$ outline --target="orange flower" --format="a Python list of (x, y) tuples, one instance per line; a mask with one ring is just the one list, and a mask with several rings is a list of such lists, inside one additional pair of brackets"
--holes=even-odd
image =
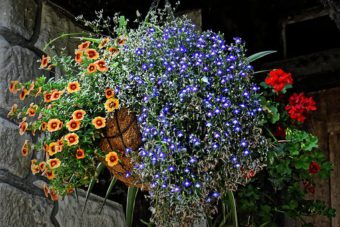
[(112, 98), (108, 99), (105, 103), (105, 108), (107, 111), (108, 112), (112, 112), (117, 109), (119, 108), (119, 100), (115, 98)]
[(26, 121), (22, 121), (19, 125), (19, 134), (22, 135), (26, 132), (28, 125)]
[(39, 87), (37, 90), (37, 94), (36, 92), (35, 97), (38, 97), (38, 94), (39, 96), (42, 90), (42, 87)]
[(54, 170), (49, 170), (45, 172), (46, 175), (49, 180), (51, 180), (55, 178), (55, 175)]
[(35, 165), (37, 163), (37, 159), (32, 159), (31, 161), (31, 165)]
[(110, 152), (106, 155), (105, 159), (109, 167), (112, 167), (118, 164), (119, 158), (118, 160), (118, 156), (116, 152)]
[(72, 117), (74, 120), (80, 121), (84, 119), (84, 115), (87, 113), (83, 110), (77, 110), (73, 112)]
[(27, 113), (30, 117), (34, 117), (36, 113), (36, 109), (34, 107), (30, 107), (27, 109)]
[(27, 89), (23, 88), (19, 96), (20, 101), (21, 100), (24, 100), (28, 94), (28, 93)]
[(46, 198), (48, 197), (49, 193), (49, 188), (47, 184), (45, 184), (43, 190), (44, 190), (44, 194)]
[(68, 121), (66, 125), (69, 131), (72, 132), (78, 130), (80, 127), (80, 123), (81, 125), (80, 121), (77, 121), (73, 119), (69, 121), (69, 123)]
[(51, 169), (55, 169), (59, 167), (61, 163), (61, 161), (57, 158), (53, 158), (55, 159), (49, 159), (47, 162), (47, 163), (50, 168)]
[(99, 53), (94, 49), (86, 49), (85, 52), (88, 58), (93, 60), (97, 60), (99, 57)]
[(43, 162), (40, 162), (38, 166), (39, 166), (40, 171), (42, 172), (46, 170), (46, 162), (42, 161)]
[(7, 116), (11, 116), (15, 114), (17, 110), (18, 105), (17, 104), (13, 104), (10, 111)]
[(54, 201), (58, 201), (59, 200), (59, 196), (58, 195), (54, 190), (50, 190), (51, 199)]
[(119, 36), (121, 37), (118, 37), (117, 42), (119, 45), (124, 45), (127, 40), (127, 37), (123, 36)]
[(82, 62), (83, 58), (83, 51), (76, 50), (75, 53), (75, 61), (80, 64)]
[(40, 69), (41, 68), (46, 68), (51, 61), (51, 58), (48, 56), (43, 55), (41, 61)]
[(48, 154), (51, 156), (55, 155), (59, 150), (58, 146), (59, 147), (57, 142), (53, 142), (51, 143), (50, 144), (48, 150)]
[(104, 128), (106, 125), (106, 119), (102, 117), (99, 116), (97, 117), (92, 120), (92, 124), (94, 125), (96, 129)]
[(48, 144), (44, 144), (43, 147), (44, 151), (49, 153), (49, 145)]
[(79, 51), (80, 50), (84, 50), (88, 48), (90, 46), (91, 42), (90, 41), (86, 41), (84, 42), (79, 45), (78, 46)]
[(12, 81), (10, 82), (9, 91), (14, 94), (17, 92), (17, 84), (20, 82), (16, 81)]
[(24, 157), (28, 155), (29, 151), (29, 147), (28, 140), (25, 140), (25, 141), (22, 147), (21, 152), (22, 156), (24, 156)]
[(83, 149), (77, 149), (76, 154), (76, 158), (79, 159), (83, 159), (85, 157), (85, 153)]
[(115, 47), (111, 47), (109, 48), (108, 49), (108, 50), (111, 56), (115, 57), (116, 56), (119, 54), (119, 49)]
[(36, 83), (32, 82), (29, 87), (28, 92), (29, 94), (33, 89), (34, 91), (35, 84)]
[(110, 88), (106, 88), (105, 93), (106, 98), (108, 99), (114, 97), (115, 95), (112, 89)]
[(40, 128), (41, 131), (46, 131), (48, 124), (47, 122), (42, 122)]
[[(63, 143), (64, 138), (63, 137), (57, 141), (59, 147), (63, 147), (64, 145), (64, 141)], [(62, 149), (61, 148), (61, 150), (62, 150)]]
[(51, 119), (48, 121), (48, 125), (47, 128), (49, 132), (52, 132), (60, 130), (62, 127), (62, 122), (58, 119)]
[(52, 94), (47, 92), (45, 92), (44, 95), (44, 102), (47, 102), (45, 103), (50, 102), (52, 101)]
[(69, 185), (66, 191), (66, 192), (68, 195), (73, 193), (74, 192), (74, 188), (70, 185)]
[(67, 141), (68, 146), (70, 146), (75, 145), (79, 143), (79, 136), (77, 134), (73, 133), (70, 133), (65, 136), (65, 140)]
[(59, 99), (63, 93), (62, 91), (55, 90), (52, 92), (51, 99), (52, 100), (54, 101)]
[(87, 70), (88, 73), (91, 74), (95, 72), (96, 72), (97, 68), (96, 64), (94, 63), (92, 63), (88, 65)]
[(40, 169), (38, 165), (31, 163), (31, 171), (34, 176), (35, 174), (40, 172)]
[(78, 82), (74, 81), (75, 82), (70, 82), (68, 85), (67, 89), (68, 93), (72, 93), (76, 92), (80, 90), (80, 86)]
[(102, 38), (101, 42), (98, 47), (100, 48), (98, 49), (101, 49), (107, 45), (107, 43), (111, 40), (109, 39), (111, 38), (107, 37), (103, 39)]
[(104, 72), (108, 71), (108, 68), (106, 66), (106, 62), (102, 59), (95, 62), (95, 63), (97, 67), (97, 68), (100, 72)]

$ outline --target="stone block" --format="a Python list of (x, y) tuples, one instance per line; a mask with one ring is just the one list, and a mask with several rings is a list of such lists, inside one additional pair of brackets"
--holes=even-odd
[(53, 202), (43, 197), (29, 194), (8, 184), (4, 183), (0, 183), (0, 227), (33, 227), (52, 227), (54, 226), (51, 221), (51, 215), (53, 208)]
[(37, 5), (34, 0), (0, 0), (0, 27), (4, 27), (9, 29), (14, 33), (19, 35), (29, 40), (33, 34), (35, 23), (35, 19), (37, 11)]
[(84, 205), (86, 194), (84, 190), (78, 190), (78, 202), (74, 194), (66, 197), (62, 200), (59, 201), (59, 208), (57, 213), (56, 218), (60, 225), (64, 227), (75, 227), (73, 226), (82, 227), (109, 226), (114, 226), (121, 227), (125, 226), (125, 217), (123, 209), (121, 205), (115, 202), (107, 200), (105, 205), (100, 215), (99, 211), (103, 201), (103, 198), (92, 194), (89, 198), (83, 215), (82, 214), (82, 210)]
[(9, 171), (11, 173), (20, 177), (26, 177), (30, 172), (30, 155), (23, 157), (21, 154), (21, 148), (23, 144), (25, 139), (29, 139), (29, 136), (27, 135), (20, 136), (19, 133), (18, 126), (11, 122), (7, 120), (0, 118), (0, 169), (4, 169)]

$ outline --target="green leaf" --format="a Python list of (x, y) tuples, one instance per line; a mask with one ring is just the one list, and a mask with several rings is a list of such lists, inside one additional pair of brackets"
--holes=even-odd
[(135, 203), (136, 197), (138, 192), (138, 188), (134, 187), (129, 187), (128, 190), (127, 198), (126, 211), (126, 226), (128, 227), (132, 227), (133, 221), (133, 215)]
[(270, 50), (268, 51), (264, 51), (256, 53), (252, 55), (247, 58), (247, 62), (250, 63), (254, 61), (264, 57), (271, 54), (278, 52), (276, 51)]
[(99, 213), (101, 213), (104, 206), (108, 197), (112, 190), (114, 185), (115, 185), (115, 184), (117, 180), (117, 179), (113, 177), (107, 190), (106, 193), (104, 200), (100, 209)]
[(228, 207), (229, 207), (231, 214), (231, 216), (233, 224), (234, 227), (238, 227), (238, 219), (236, 205), (236, 201), (234, 195), (232, 191), (229, 191), (227, 194)]
[(101, 39), (96, 38), (82, 37), (71, 37), (73, 38), (82, 40), (89, 41), (95, 43), (100, 43), (101, 41)]
[(102, 172), (105, 166), (102, 162), (100, 162), (97, 167), (96, 170), (96, 175), (91, 179), (86, 195), (84, 206), (82, 212), (83, 213), (86, 207), (87, 202), (89, 198), (91, 192), (94, 186), (96, 181), (96, 177)]

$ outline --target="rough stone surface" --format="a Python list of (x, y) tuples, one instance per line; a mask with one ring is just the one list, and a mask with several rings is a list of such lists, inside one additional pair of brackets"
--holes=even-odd
[[(40, 34), (37, 41), (34, 45), (40, 49), (43, 49), (48, 42), (58, 37), (63, 34), (74, 33), (83, 31), (73, 23), (69, 17), (65, 16), (68, 13), (56, 7), (52, 7), (49, 3), (44, 2), (42, 5)], [(69, 54), (73, 54), (77, 46), (78, 40), (68, 37), (64, 37), (54, 42), (52, 46), (56, 46), (54, 50), (49, 47), (45, 50), (47, 54), (52, 55), (56, 54), (58, 49), (58, 53), (60, 53), (60, 50), (64, 50)]]
[(27, 39), (30, 39), (33, 33), (35, 23), (35, 19), (37, 11), (37, 6), (34, 0), (0, 0), (0, 27), (5, 27), (9, 29), (13, 32)]
[(8, 184), (0, 183), (0, 193), (1, 197), (0, 208), (0, 227), (33, 227), (52, 227), (53, 225), (50, 218), (52, 212), (53, 206), (52, 202), (42, 197), (29, 194), (14, 187)]
[(59, 223), (61, 227), (75, 227), (73, 226), (82, 227), (109, 226), (114, 226), (121, 227), (125, 226), (125, 221), (123, 209), (121, 205), (117, 203), (107, 200), (105, 205), (100, 215), (99, 210), (103, 201), (103, 198), (93, 195), (91, 195), (88, 201), (83, 215), (81, 215), (85, 200), (86, 193), (82, 190), (78, 190), (78, 202), (75, 195), (70, 196), (66, 196), (63, 200), (59, 201), (59, 209), (56, 218)]
[(0, 35), (0, 54), (1, 52), (0, 61), (0, 109), (5, 109), (3, 110), (9, 111), (13, 103), (19, 103), (18, 94), (16, 95), (11, 94), (8, 89), (9, 82), (12, 80), (18, 80), (24, 82), (31, 80), (38, 76), (43, 72), (38, 69), (39, 65), (37, 62), (38, 58), (33, 52), (25, 48), (18, 46), (12, 46)]
[[(13, 174), (22, 177), (26, 176), (30, 171), (30, 155), (23, 157), (21, 154), (21, 148), (23, 143), (25, 139), (30, 139), (27, 135), (20, 136), (18, 132), (18, 126), (4, 119), (0, 118), (0, 169), (6, 169)], [(2, 197), (1, 192), (0, 197)]]

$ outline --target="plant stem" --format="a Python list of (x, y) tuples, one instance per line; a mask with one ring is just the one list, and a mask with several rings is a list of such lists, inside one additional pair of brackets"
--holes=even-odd
[(43, 51), (47, 50), (46, 49), (46, 48), (59, 39), (69, 36), (79, 35), (83, 35), (87, 33), (83, 33), (83, 32), (81, 33), (71, 33), (63, 34), (55, 38), (50, 41), (44, 46)]

